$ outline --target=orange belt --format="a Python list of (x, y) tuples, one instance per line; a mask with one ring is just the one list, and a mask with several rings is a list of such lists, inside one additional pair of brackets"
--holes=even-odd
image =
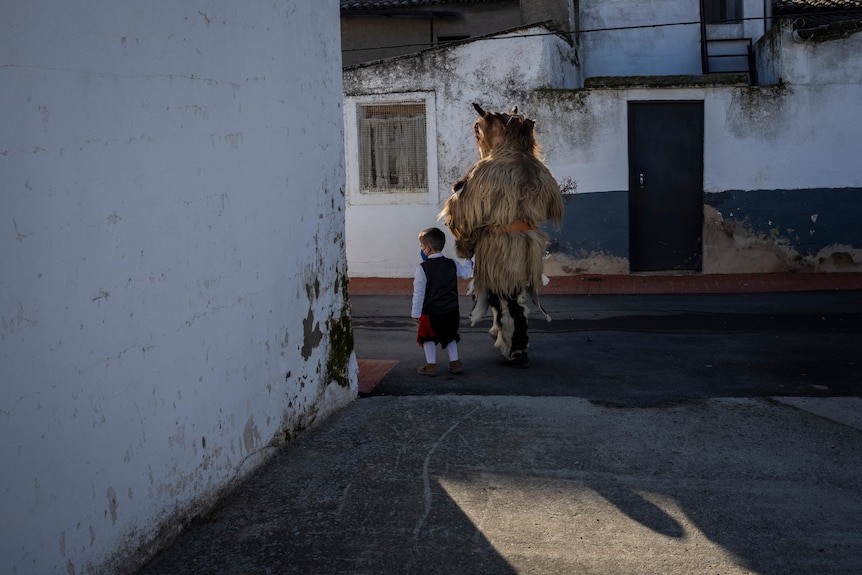
[(506, 232), (513, 232), (522, 231), (535, 230), (536, 228), (524, 221), (520, 220), (516, 220), (510, 224), (506, 230)]

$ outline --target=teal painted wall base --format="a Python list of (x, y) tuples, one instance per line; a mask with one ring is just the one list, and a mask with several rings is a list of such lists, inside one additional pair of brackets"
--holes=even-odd
[[(713, 217), (706, 217), (705, 244), (718, 227), (721, 234), (734, 236), (735, 242), (705, 245), (704, 272), (711, 268), (707, 257), (728, 258), (735, 254), (718, 254), (715, 250), (751, 249), (751, 245), (780, 247), (791, 269), (794, 258), (810, 267), (812, 258), (819, 255), (820, 259), (830, 257), (830, 248), (839, 252), (847, 265), (862, 265), (862, 188), (832, 189), (728, 191), (704, 194), (705, 211)], [(612, 191), (608, 192), (568, 195), (564, 197), (565, 215), (561, 227), (545, 226), (551, 238), (550, 252), (561, 259), (582, 260), (593, 258), (620, 258), (628, 260), (629, 250), (628, 191)]]
[(740, 221), (754, 233), (775, 236), (787, 241), (794, 250), (803, 255), (814, 255), (824, 248), (835, 245), (844, 245), (862, 248), (862, 226), (859, 221), (862, 216), (862, 188), (845, 188), (841, 189), (730, 191), (704, 194), (705, 204), (714, 207), (725, 220)]

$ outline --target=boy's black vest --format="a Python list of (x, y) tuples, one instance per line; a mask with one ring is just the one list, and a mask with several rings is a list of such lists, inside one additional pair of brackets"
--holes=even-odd
[(457, 286), (457, 276), (456, 265), (454, 261), (445, 257), (429, 258), (421, 264), (426, 275), (427, 281), (422, 313), (429, 316), (438, 315), (459, 309)]

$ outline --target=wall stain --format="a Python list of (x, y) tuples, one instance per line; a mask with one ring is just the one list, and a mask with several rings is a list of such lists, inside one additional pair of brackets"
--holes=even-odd
[(308, 314), (303, 321), (304, 340), (301, 350), (302, 357), (307, 361), (310, 357), (313, 351), (319, 344), (322, 339), (323, 335), (320, 329), (319, 322), (315, 322), (313, 312), (310, 308)]
[(578, 257), (560, 252), (555, 252), (549, 255), (544, 261), (543, 273), (549, 277), (555, 277), (584, 274), (625, 275), (630, 273), (628, 259), (603, 252), (593, 251), (588, 253), (579, 254)]
[(224, 136), (225, 141), (234, 149), (238, 149), (238, 148), (242, 142), (243, 135), (240, 131), (240, 133), (231, 133)]
[(115, 490), (111, 487), (108, 487), (107, 491), (107, 495), (109, 510), (112, 522), (112, 526), (116, 524), (118, 503)]
[(788, 116), (786, 102), (793, 92), (791, 87), (783, 83), (774, 85), (762, 86), (748, 86), (733, 91), (731, 103), (728, 107), (725, 123), (728, 133), (735, 138), (743, 139), (748, 137), (752, 134), (760, 133), (766, 141), (773, 142), (778, 140), (784, 132), (782, 128), (790, 122), (795, 122), (796, 118)]
[(243, 443), (247, 453), (254, 451), (255, 446), (259, 444), (261, 440), (260, 432), (254, 422), (253, 416), (250, 416), (244, 427), (243, 438)]
[(32, 326), (37, 326), (37, 321), (28, 319), (24, 315), (24, 307), (23, 302), (17, 301), (16, 315), (8, 320), (4, 317), (0, 317), (0, 341), (4, 340), (6, 334), (11, 334), (15, 332), (15, 330), (25, 324)]
[(320, 296), (320, 283), (319, 279), (316, 275), (312, 284), (306, 284), (306, 293), (310, 301), (318, 299)]
[(15, 219), (12, 220), (13, 226), (13, 231), (15, 232), (16, 238), (19, 243), (24, 239), (29, 236), (32, 235), (32, 231), (31, 233), (24, 234), (19, 231), (17, 223)]

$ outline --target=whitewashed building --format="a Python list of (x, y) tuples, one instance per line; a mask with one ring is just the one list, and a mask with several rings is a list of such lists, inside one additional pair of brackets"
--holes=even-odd
[(162, 2), (157, 6), (124, 0), (68, 3), (30, 0), (0, 4), (0, 403), (0, 573), (22, 575), (132, 573), (152, 552), (274, 453), (275, 448), (356, 397), (356, 377), (346, 293), (342, 93), (337, 0)]
[[(344, 69), (347, 188), (347, 250), (349, 274), (356, 277), (411, 277), (417, 261), (416, 233), (433, 224), (453, 184), (477, 158), (470, 124), (476, 119), (470, 102), (504, 112), (514, 105), (537, 122), (537, 134), (549, 165), (566, 195), (566, 218), (560, 229), (551, 229), (547, 275), (656, 272), (709, 273), (799, 271), (857, 271), (862, 269), (862, 175), (854, 159), (862, 145), (861, 31), (858, 21), (808, 26), (802, 20), (772, 20), (772, 3), (755, 0), (722, 3), (723, 14), (702, 13), (700, 1), (664, 0), (636, 3), (611, 0), (581, 0), (577, 4), (577, 34), (565, 34), (539, 24)], [(397, 135), (387, 143), (389, 159), (378, 165), (384, 147), (369, 136), (375, 121), (404, 129), (402, 117), (424, 117), (424, 131), (412, 131), (409, 143)], [(427, 184), (402, 187), (416, 164)], [(404, 149), (426, 163), (405, 162)], [(377, 176), (388, 168), (382, 187)]]

